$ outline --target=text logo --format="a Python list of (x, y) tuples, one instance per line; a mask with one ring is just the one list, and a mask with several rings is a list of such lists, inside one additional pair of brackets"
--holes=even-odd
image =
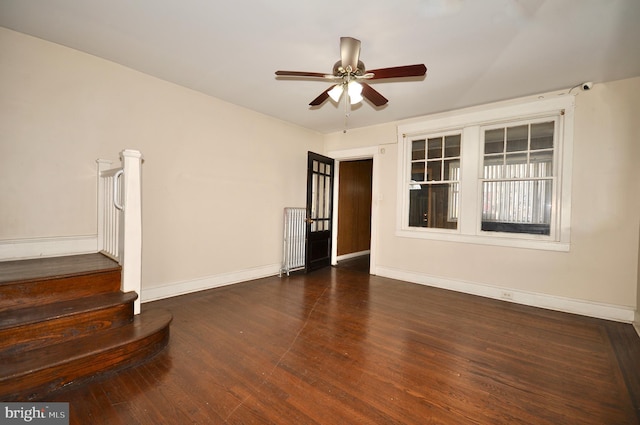
[(13, 402), (9, 403), (0, 403), (0, 425), (23, 424), (50, 425), (69, 425), (69, 403), (52, 403), (40, 402), (36, 403), (24, 402)]

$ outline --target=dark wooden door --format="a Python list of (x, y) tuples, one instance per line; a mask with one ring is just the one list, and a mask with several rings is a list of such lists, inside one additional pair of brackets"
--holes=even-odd
[(373, 159), (368, 159), (361, 160), (341, 161), (339, 165), (339, 177), (335, 184), (338, 188), (337, 222), (336, 249), (338, 257), (342, 255), (356, 253), (370, 250), (371, 235), (372, 187)]
[(307, 210), (306, 247), (306, 271), (310, 272), (330, 265), (331, 261), (332, 219), (334, 160), (312, 152), (308, 152), (307, 189), (307, 199), (306, 206)]

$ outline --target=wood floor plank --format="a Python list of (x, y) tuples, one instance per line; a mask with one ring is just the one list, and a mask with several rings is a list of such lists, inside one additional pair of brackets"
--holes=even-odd
[(638, 423), (640, 388), (640, 340), (630, 325), (539, 309), (372, 276), (356, 267), (322, 269), (313, 273), (261, 279), (142, 305), (144, 309), (167, 308), (173, 315), (169, 347), (146, 364), (56, 394), (51, 401), (70, 401), (73, 423), (116, 424), (194, 423), (219, 424), (475, 424), (606, 425)]

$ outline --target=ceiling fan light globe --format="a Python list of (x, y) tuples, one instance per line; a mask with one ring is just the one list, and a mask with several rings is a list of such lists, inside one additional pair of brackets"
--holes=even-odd
[(361, 95), (363, 88), (363, 86), (359, 83), (354, 81), (350, 81), (348, 85), (348, 92), (351, 105), (356, 104), (362, 101), (363, 99), (362, 95)]
[(363, 100), (363, 97), (360, 95), (349, 95), (350, 100), (350, 104), (353, 105), (359, 103)]
[(334, 102), (338, 102), (343, 92), (343, 88), (342, 85), (335, 85), (328, 93), (331, 98)]

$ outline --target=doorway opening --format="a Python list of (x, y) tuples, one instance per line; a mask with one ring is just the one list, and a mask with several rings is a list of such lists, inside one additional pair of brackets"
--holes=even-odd
[(360, 257), (368, 257), (370, 253), (371, 243), (372, 178), (373, 172), (373, 159), (360, 159), (340, 162), (339, 178), (337, 179), (338, 193), (337, 254), (336, 259), (338, 263)]
[(377, 216), (378, 184), (376, 178), (376, 169), (379, 162), (379, 153), (377, 147), (328, 152), (335, 161), (334, 192), (334, 210), (332, 255), (331, 264), (335, 266), (357, 261), (361, 267), (363, 261), (368, 260), (367, 268), (370, 274), (375, 274), (377, 233)]

